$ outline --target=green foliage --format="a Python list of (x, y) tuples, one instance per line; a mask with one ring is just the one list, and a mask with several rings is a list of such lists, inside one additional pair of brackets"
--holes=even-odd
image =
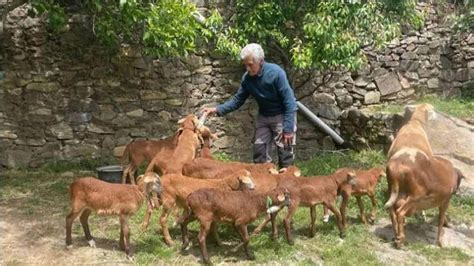
[(195, 51), (196, 47), (196, 41), (198, 38), (198, 33), (200, 26), (191, 15), (195, 12), (195, 6), (184, 0), (163, 0), (151, 5), (149, 12), (146, 16), (146, 26), (144, 32), (143, 39), (146, 50), (148, 54), (154, 55), (159, 57), (165, 55), (185, 55), (191, 51)]
[(239, 50), (234, 47), (250, 42), (259, 42), (266, 48), (271, 48), (279, 52), (284, 62), (297, 68), (308, 69), (312, 68), (327, 69), (342, 67), (350, 69), (356, 69), (364, 63), (365, 58), (360, 48), (366, 45), (372, 45), (379, 46), (392, 39), (400, 33), (400, 20), (416, 27), (423, 25), (423, 16), (415, 8), (415, 1), (410, 0), (388, 1), (345, 1), (341, 0), (333, 1), (269, 1), (241, 0), (236, 2), (235, 21), (221, 21), (228, 24), (221, 27), (227, 34), (217, 34), (217, 48), (233, 55)]
[(33, 15), (47, 13), (48, 15), (47, 20), (48, 24), (48, 28), (54, 32), (56, 32), (66, 25), (67, 21), (67, 18), (63, 8), (59, 4), (54, 2), (54, 0), (34, 0), (31, 3), (34, 11)]
[[(197, 43), (203, 34), (201, 32), (202, 26), (197, 23), (193, 17), (196, 7), (187, 0), (168, 0), (158, 1), (148, 0), (144, 1), (132, 0), (109, 1), (95, 0), (88, 0), (77, 3), (80, 12), (90, 16), (91, 28), (101, 43), (112, 50), (117, 49), (122, 43), (143, 45), (145, 52), (155, 57), (166, 57), (181, 56), (196, 50)], [(49, 24), (55, 29), (61, 28), (67, 21), (69, 15), (63, 11), (73, 4), (68, 1), (54, 0), (31, 0), (37, 14), (47, 14)]]
[(283, 61), (286, 68), (305, 69), (319, 69), (324, 70), (338, 68), (356, 69), (366, 61), (361, 48), (367, 45), (380, 46), (398, 35), (402, 26), (406, 24), (418, 27), (423, 24), (422, 14), (416, 10), (414, 0), (380, 1), (341, 0), (299, 1), (292, 0), (284, 1), (270, 1), (244, 0), (232, 1), (232, 5), (224, 10), (236, 13), (230, 18), (224, 18), (214, 10), (202, 26), (195, 19), (196, 10), (195, 5), (186, 0), (147, 0), (143, 1), (133, 0), (106, 1), (100, 0), (90, 0), (75, 2), (60, 0), (32, 0), (35, 9), (40, 14), (47, 13), (50, 25), (54, 28), (62, 27), (67, 21), (68, 14), (63, 11), (72, 4), (79, 6), (79, 12), (90, 15), (92, 28), (100, 41), (109, 48), (116, 48), (122, 43), (141, 44), (148, 54), (159, 57), (181, 56), (194, 51), (201, 46), (207, 47), (209, 39), (214, 41), (216, 50), (236, 58), (242, 46), (249, 42), (259, 42), (266, 48), (276, 51)]
[(474, 30), (474, 1), (470, 0), (455, 0), (454, 2), (457, 6), (457, 13), (450, 15), (450, 19), (452, 22), (452, 26), (456, 31), (469, 33)]

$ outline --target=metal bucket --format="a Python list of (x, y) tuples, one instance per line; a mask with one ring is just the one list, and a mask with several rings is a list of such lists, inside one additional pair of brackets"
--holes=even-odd
[(101, 180), (112, 183), (119, 183), (123, 182), (121, 181), (123, 170), (121, 165), (111, 165), (109, 166), (105, 166), (97, 168), (98, 178)]

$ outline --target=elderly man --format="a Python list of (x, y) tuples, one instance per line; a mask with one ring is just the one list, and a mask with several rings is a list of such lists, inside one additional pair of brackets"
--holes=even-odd
[(271, 153), (272, 143), (275, 143), (278, 151), (279, 167), (283, 169), (293, 164), (294, 157), (292, 144), (295, 145), (296, 119), (296, 115), (297, 107), (294, 93), (289, 84), (285, 71), (278, 65), (264, 61), (264, 52), (262, 48), (259, 44), (252, 43), (242, 48), (240, 56), (246, 69), (242, 78), (240, 87), (232, 98), (224, 103), (214, 107), (203, 108), (203, 113), (207, 115), (211, 115), (216, 113), (221, 116), (236, 110), (243, 105), (247, 98), (251, 95), (256, 99), (259, 107), (259, 112), (255, 127), (254, 155), (253, 159), (255, 163), (272, 162)]

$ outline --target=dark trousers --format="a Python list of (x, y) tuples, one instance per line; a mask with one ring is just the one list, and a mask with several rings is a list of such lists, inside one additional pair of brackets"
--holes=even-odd
[(280, 168), (293, 165), (294, 157), (293, 147), (295, 143), (295, 139), (294, 137), (292, 145), (285, 145), (282, 141), (283, 119), (283, 115), (279, 115), (267, 117), (258, 114), (256, 125), (253, 157), (254, 163), (259, 163), (272, 162), (271, 152), (272, 150), (272, 145), (275, 144), (277, 148), (278, 160), (278, 164)]

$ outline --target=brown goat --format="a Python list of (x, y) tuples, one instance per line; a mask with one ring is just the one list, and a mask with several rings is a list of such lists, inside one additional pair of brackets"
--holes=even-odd
[(187, 225), (195, 217), (200, 221), (199, 244), (204, 263), (210, 263), (209, 255), (207, 251), (206, 240), (208, 234), (214, 222), (223, 222), (232, 223), (238, 229), (243, 241), (246, 255), (250, 259), (255, 258), (250, 252), (248, 248), (249, 236), (247, 229), (247, 225), (255, 220), (263, 213), (275, 211), (285, 206), (289, 206), (290, 198), (288, 191), (279, 187), (266, 193), (260, 193), (249, 191), (224, 191), (216, 189), (206, 189), (201, 189), (194, 192), (187, 197), (188, 206), (190, 211), (181, 224), (183, 243), (184, 250), (189, 244)]
[(266, 192), (271, 190), (277, 187), (280, 181), (283, 179), (295, 177), (301, 177), (301, 172), (299, 168), (295, 166), (289, 166), (285, 172), (279, 173), (272, 173), (261, 171), (253, 173), (253, 179), (256, 186), (256, 192)]
[(390, 210), (390, 215), (395, 235), (395, 246), (399, 249), (405, 240), (404, 223), (404, 218), (414, 214), (418, 211), (438, 207), (439, 211), (438, 224), (437, 245), (442, 246), (441, 238), (443, 233), (443, 226), (446, 222), (446, 213), (452, 194), (458, 190), (462, 177), (463, 177), (459, 170), (455, 169), (450, 161), (438, 156), (434, 156), (430, 158), (418, 153), (413, 160), (409, 155), (402, 156), (390, 159), (387, 168), (387, 175), (389, 186), (390, 198), (385, 207)]
[(244, 170), (240, 170), (229, 175), (229, 176), (219, 179), (206, 179), (208, 180), (192, 178), (176, 174), (165, 175), (161, 178), (162, 186), (162, 190), (161, 197), (163, 209), (161, 214), (160, 221), (161, 227), (166, 244), (170, 245), (174, 244), (169, 233), (167, 224), (168, 216), (176, 204), (177, 205), (185, 210), (187, 207), (186, 199), (189, 194), (201, 188), (216, 188), (224, 190), (254, 189), (254, 184), (250, 172)]
[(176, 145), (170, 157), (155, 156), (148, 166), (145, 172), (156, 172), (162, 175), (174, 173), (177, 174), (181, 174), (183, 166), (185, 163), (195, 158), (197, 149), (201, 143), (201, 138), (199, 130), (197, 126), (199, 121), (195, 115), (190, 114), (177, 122), (180, 126), (175, 137)]
[(425, 103), (416, 106), (414, 111), (410, 119), (399, 131), (396, 137), (392, 143), (387, 156), (388, 159), (399, 156), (406, 153), (414, 157), (418, 151), (419, 152), (423, 153), (428, 157), (432, 157), (433, 153), (426, 133), (423, 127), (426, 125), (427, 121), (433, 119), (436, 115), (433, 106)]
[(228, 162), (213, 160), (206, 158), (197, 158), (184, 164), (183, 169), (183, 174), (187, 176), (198, 178), (209, 179), (221, 178), (226, 175), (233, 172), (243, 169), (250, 171), (252, 174), (258, 172), (263, 172), (276, 171), (276, 167), (273, 163), (255, 164), (251, 163), (233, 162)]
[(130, 179), (130, 183), (135, 184), (135, 175), (138, 168), (143, 162), (150, 162), (156, 156), (164, 158), (168, 158), (171, 154), (175, 146), (174, 136), (173, 136), (160, 140), (135, 140), (126, 145), (122, 159), (122, 168), (124, 169), (122, 177), (122, 183), (126, 183), (128, 177)]
[(288, 209), (288, 213), (284, 220), (286, 235), (288, 243), (292, 244), (294, 243), (290, 227), (291, 219), (300, 205), (310, 208), (311, 219), (310, 230), (310, 236), (313, 237), (315, 233), (315, 229), (314, 227), (316, 216), (315, 206), (318, 204), (322, 204), (334, 213), (336, 217), (337, 223), (340, 233), (340, 237), (344, 237), (344, 228), (342, 224), (342, 219), (339, 210), (335, 207), (335, 203), (339, 186), (344, 183), (354, 184), (355, 178), (355, 173), (351, 171), (337, 171), (333, 174), (328, 176), (304, 177), (285, 178), (280, 180), (278, 186), (289, 190), (291, 197), (291, 203)]
[(75, 180), (70, 186), (69, 190), (71, 205), (71, 209), (69, 214), (66, 218), (66, 244), (69, 249), (72, 245), (71, 229), (73, 221), (80, 216), (80, 220), (87, 240), (91, 247), (95, 247), (95, 243), (90, 232), (88, 222), (89, 215), (94, 211), (98, 214), (113, 215), (118, 215), (120, 219), (121, 230), (120, 231), (120, 239), (119, 243), (122, 250), (126, 252), (128, 258), (132, 258), (132, 253), (130, 249), (128, 218), (136, 212), (151, 191), (158, 193), (162, 190), (159, 181), (159, 177), (155, 174), (148, 174), (143, 177), (138, 179), (138, 185), (118, 184), (113, 184), (102, 181), (93, 177), (86, 177)]
[[(373, 168), (369, 170), (355, 170), (355, 180), (355, 184), (351, 184), (344, 182), (339, 186), (339, 190), (338, 194), (342, 196), (342, 201), (340, 207), (340, 214), (341, 212), (343, 226), (346, 227), (347, 226), (346, 215), (346, 207), (348, 203), (349, 199), (351, 195), (355, 196), (356, 198), (360, 213), (360, 216), (363, 223), (366, 224), (367, 220), (364, 213), (364, 208), (361, 196), (366, 195), (370, 198), (372, 205), (371, 214), (369, 220), (372, 224), (375, 220), (376, 212), (376, 206), (375, 189), (380, 177), (385, 176), (385, 170), (382, 168)], [(354, 170), (350, 169), (350, 171), (354, 171)]]
[(424, 127), (428, 121), (435, 117), (434, 107), (429, 104), (422, 104), (416, 106), (414, 111), (409, 121), (401, 128), (391, 146), (388, 155), (387, 173), (388, 189), (390, 197), (385, 206), (389, 211), (395, 236), (395, 247), (400, 248), (405, 239), (404, 228), (404, 217), (429, 208), (439, 207), (439, 221), (440, 225), (438, 230), (437, 245), (442, 246), (440, 238), (442, 233), (442, 225), (446, 223), (445, 213), (448, 206), (452, 191), (457, 190), (457, 181), (460, 180), (460, 173), (456, 171), (450, 162), (440, 157), (434, 156), (425, 131)]
[[(278, 185), (281, 179), (296, 177), (301, 177), (301, 172), (299, 168), (295, 166), (288, 166), (285, 172), (279, 173), (269, 173), (261, 171), (253, 172), (252, 176), (255, 186), (255, 191), (260, 193), (264, 193), (275, 189)], [(272, 213), (252, 232), (252, 235), (257, 235), (271, 220), (272, 228), (272, 233), (271, 235), (273, 240), (276, 240), (278, 236), (278, 230), (276, 222), (276, 213)]]

